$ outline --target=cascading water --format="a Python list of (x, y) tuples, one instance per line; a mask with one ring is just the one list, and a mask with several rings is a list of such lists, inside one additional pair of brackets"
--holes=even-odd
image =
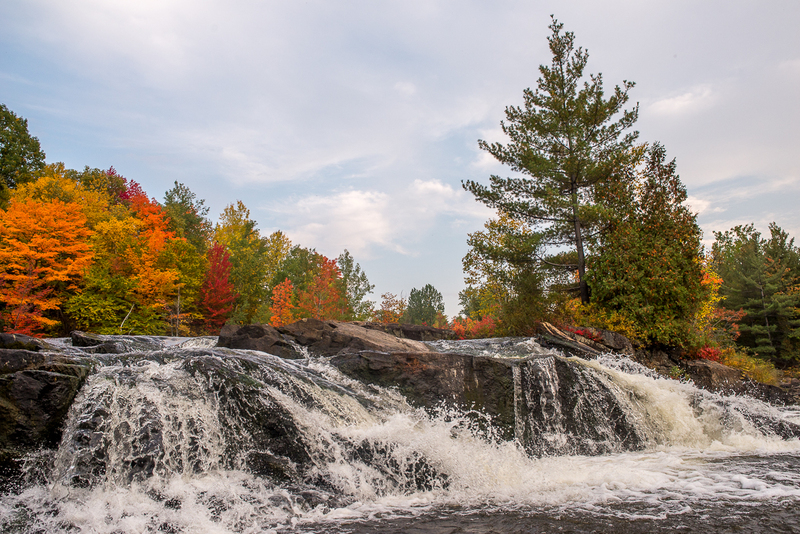
[(21, 487), (0, 497), (0, 529), (4, 532), (403, 532), (413, 523), (422, 532), (483, 531), (510, 532), (559, 530), (578, 532), (614, 531), (649, 532), (660, 528), (695, 531), (714, 521), (747, 531), (750, 526), (776, 526), (796, 532), (800, 516), (792, 511), (800, 499), (799, 412), (743, 397), (724, 397), (699, 390), (689, 384), (661, 378), (625, 358), (608, 354), (594, 361), (566, 358), (525, 339), (430, 343), (436, 350), (510, 359), (514, 389), (514, 440), (505, 440), (485, 415), (443, 405), (430, 411), (412, 407), (396, 390), (365, 384), (343, 375), (324, 358), (288, 361), (258, 352), (215, 348), (209, 339), (183, 342), (162, 340), (156, 350), (98, 357), (100, 368), (90, 376), (72, 405), (58, 450), (29, 455)]

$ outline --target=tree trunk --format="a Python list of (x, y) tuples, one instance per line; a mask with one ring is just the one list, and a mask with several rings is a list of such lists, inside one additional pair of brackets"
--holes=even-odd
[(580, 221), (578, 217), (578, 204), (577, 193), (573, 187), (572, 198), (572, 209), (575, 228), (575, 241), (578, 259), (579, 290), (582, 304), (588, 304), (590, 300), (588, 288), (585, 277), (585, 259), (582, 240), (582, 234)]

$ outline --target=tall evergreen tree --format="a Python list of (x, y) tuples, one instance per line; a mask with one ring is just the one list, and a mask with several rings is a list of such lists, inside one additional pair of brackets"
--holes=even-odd
[(501, 209), (514, 218), (527, 222), (537, 233), (542, 245), (558, 247), (570, 246), (575, 254), (558, 258), (536, 258), (553, 266), (578, 273), (578, 290), (584, 304), (590, 299), (586, 276), (586, 242), (592, 235), (602, 210), (595, 197), (595, 187), (609, 180), (626, 164), (638, 132), (625, 133), (637, 120), (638, 106), (624, 112), (632, 82), (625, 81), (606, 99), (600, 74), (583, 77), (589, 54), (580, 47), (575, 49), (573, 32), (562, 32), (563, 25), (553, 18), (550, 28), (549, 47), (553, 56), (551, 66), (539, 66), (540, 76), (536, 90), (526, 89), (523, 94), (524, 107), (511, 106), (506, 108), (506, 121), (501, 122), (502, 131), (511, 139), (507, 145), (479, 140), (479, 147), (524, 176), (512, 178), (491, 177), (489, 187), (470, 180), (463, 184), (478, 200), (491, 207)]
[(595, 256), (590, 263), (589, 279), (594, 304), (622, 314), (633, 322), (643, 339), (651, 343), (682, 345), (690, 341), (693, 319), (705, 294), (701, 256), (701, 231), (692, 212), (683, 204), (687, 197), (686, 189), (676, 173), (676, 160), (666, 162), (666, 151), (659, 143), (648, 148), (645, 165), (638, 173), (622, 176), (615, 182), (607, 184), (599, 195), (611, 210)]
[(741, 335), (736, 342), (749, 348), (760, 356), (784, 365), (800, 360), (800, 281), (800, 252), (786, 232), (772, 222), (770, 226), (770, 239), (764, 239), (753, 225), (737, 226), (727, 232), (715, 232), (715, 241), (712, 252), (715, 270), (724, 279), (719, 292), (723, 295), (722, 306), (731, 310), (741, 309), (748, 312), (739, 325)]

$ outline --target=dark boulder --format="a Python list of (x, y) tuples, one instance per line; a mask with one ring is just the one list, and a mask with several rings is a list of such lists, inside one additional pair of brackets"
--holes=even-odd
[(163, 349), (163, 338), (151, 336), (116, 335), (103, 335), (83, 332), (81, 331), (72, 331), (71, 338), (72, 347), (80, 348), (82, 352), (89, 354), (123, 354), (140, 351), (151, 351)]
[(697, 386), (712, 392), (727, 393), (738, 393), (742, 391), (742, 374), (740, 370), (729, 367), (717, 362), (701, 359), (689, 360), (682, 362), (682, 367)]
[(0, 333), (0, 349), (19, 349), (37, 352), (41, 350), (55, 350), (54, 346), (40, 339), (20, 334)]
[(237, 349), (254, 350), (263, 352), (289, 359), (295, 359), (304, 357), (300, 351), (291, 343), (291, 339), (286, 337), (273, 327), (269, 325), (257, 324), (243, 326), (237, 325), (225, 325), (220, 332), (217, 346)]
[(94, 362), (84, 357), (76, 357), (64, 354), (36, 352), (24, 350), (0, 349), (0, 459), (5, 459), (4, 463), (13, 462), (26, 452), (42, 447), (53, 447), (59, 442), (64, 419), (77, 393), (94, 366)]
[(496, 427), (500, 429), (504, 439), (512, 439), (514, 435), (514, 385), (512, 360), (450, 353), (420, 353), (398, 352), (391, 353), (363, 351), (358, 353), (344, 354), (331, 358), (331, 363), (344, 374), (363, 382), (388, 387), (396, 387), (413, 406), (428, 408), (434, 408), (443, 403), (454, 405), (467, 410), (477, 410), (491, 417)]

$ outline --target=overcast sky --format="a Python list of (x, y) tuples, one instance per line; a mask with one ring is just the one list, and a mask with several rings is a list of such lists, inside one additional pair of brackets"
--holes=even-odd
[(546, 40), (552, 12), (589, 52), (588, 72), (603, 72), (607, 92), (625, 79), (637, 82), (630, 99), (640, 105), (638, 128), (642, 141), (661, 141), (674, 158), (708, 242), (713, 232), (751, 221), (765, 233), (771, 220), (800, 238), (800, 1), (649, 1), (637, 0), (533, 1), (394, 1), (88, 0), (3, 0), (0, 4), (0, 102), (28, 120), (30, 133), (38, 137), (49, 162), (61, 161), (72, 168), (113, 166), (159, 200), (177, 179), (210, 205), (213, 221), (226, 205), (242, 199), (264, 233), (282, 229), (294, 242), (333, 257), (348, 249), (376, 286), (374, 300), (387, 291), (400, 294), (430, 282), (444, 294), (449, 316), (457, 313), (467, 233), (478, 230), (492, 214), (461, 189), (461, 180), (487, 180), (490, 174), (511, 175), (477, 148), (477, 139), (502, 140), (499, 125), (507, 105), (521, 105), (523, 89), (536, 86), (539, 64), (551, 62)]

